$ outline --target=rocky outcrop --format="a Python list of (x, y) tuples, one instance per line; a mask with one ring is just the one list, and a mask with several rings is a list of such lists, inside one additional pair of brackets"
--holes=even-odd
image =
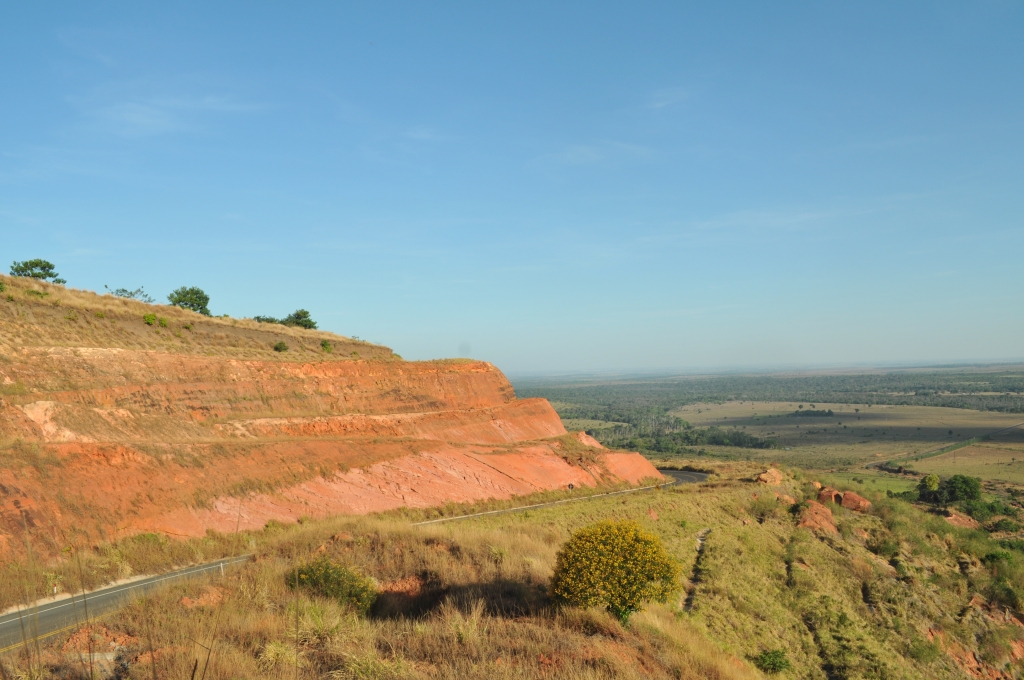
[(819, 491), (817, 499), (819, 503), (833, 503), (838, 505), (842, 503), (842, 493), (836, 489), (826, 486)]
[(831, 511), (825, 506), (820, 503), (813, 501), (807, 501), (807, 507), (803, 510), (798, 526), (817, 531), (834, 534), (838, 533)]
[(862, 513), (868, 511), (872, 503), (862, 496), (852, 491), (841, 492), (831, 487), (825, 486), (818, 492), (818, 502), (824, 504), (833, 503), (854, 511)]
[(848, 491), (842, 494), (841, 505), (846, 508), (860, 513), (867, 512), (871, 505), (870, 501), (852, 491)]
[(585, 434), (568, 435), (554, 409), (543, 399), (518, 400), (503, 373), (488, 363), (471, 361), (404, 362), (379, 347), (380, 361), (324, 356), (314, 361), (290, 361), (110, 348), (37, 347), (0, 351), (0, 384), (6, 385), (0, 408), (0, 550), (23, 544), (18, 538), (26, 528), (57, 543), (73, 528), (97, 539), (147, 530), (182, 536), (201, 536), (206, 530), (260, 527), (271, 519), (286, 520), (337, 513), (364, 513), (393, 508), (510, 497), (540, 490), (662, 477), (642, 456), (606, 450)]
[(756, 476), (755, 481), (775, 486), (782, 484), (784, 478), (781, 472), (774, 468), (768, 468), (766, 471)]

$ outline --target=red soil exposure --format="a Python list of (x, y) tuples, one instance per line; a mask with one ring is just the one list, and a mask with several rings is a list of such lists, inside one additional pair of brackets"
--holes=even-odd
[(609, 452), (581, 432), (569, 439), (554, 409), (543, 399), (517, 400), (507, 379), (492, 365), (481, 362), (424, 362), (339, 360), (310, 363), (255, 361), (118, 349), (20, 348), (0, 362), (0, 384), (8, 386), (0, 403), (0, 558), (14, 550), (25, 527), (59, 545), (71, 530), (84, 531), (94, 540), (153, 530), (179, 536), (202, 536), (208, 528), (225, 531), (263, 526), (269, 519), (292, 521), (302, 516), (371, 512), (403, 506), (425, 507), (447, 503), (509, 497), (548, 489), (662, 477), (638, 454)]

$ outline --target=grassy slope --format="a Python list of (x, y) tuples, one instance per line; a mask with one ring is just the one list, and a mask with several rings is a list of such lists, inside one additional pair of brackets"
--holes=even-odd
[[(996, 572), (979, 559), (999, 548), (982, 532), (960, 530), (905, 503), (878, 497), (868, 515), (834, 507), (839, 534), (829, 536), (797, 528), (795, 516), (776, 504), (765, 486), (746, 481), (755, 468), (736, 463), (721, 465), (713, 482), (428, 527), (411, 527), (402, 512), (376, 518), (339, 518), (244, 535), (237, 544), (260, 555), (257, 561), (219, 584), (227, 598), (221, 608), (184, 608), (179, 598), (203, 594), (203, 584), (181, 584), (111, 619), (110, 627), (136, 637), (138, 650), (146, 649), (144, 612), (148, 610), (163, 677), (187, 676), (195, 659), (206, 657), (201, 645), (217, 640), (210, 677), (295, 677), (296, 649), (303, 677), (563, 677), (757, 677), (750, 660), (765, 649), (783, 648), (793, 665), (784, 678), (964, 678), (956, 659), (975, 654), (993, 669), (1018, 670), (1013, 650), (1021, 628), (1007, 620), (1001, 608), (989, 610), (973, 595), (999, 593)], [(627, 630), (601, 612), (554, 611), (544, 595), (557, 549), (573, 529), (608, 517), (636, 519), (658, 533), (694, 580), (692, 612), (683, 611), (683, 593), (637, 617)], [(290, 567), (321, 553), (365, 570), (392, 591), (369, 618), (357, 618), (324, 601), (295, 596), (283, 586), (283, 575)], [(814, 488), (791, 478), (783, 490), (798, 496)], [(699, 560), (694, 538), (698, 530), (712, 529)], [(150, 677), (151, 667), (137, 662), (132, 677)], [(233, 537), (204, 539), (225, 548)]]
[[(223, 356), (245, 359), (300, 361), (304, 360), (387, 359), (395, 356), (389, 348), (323, 331), (258, 323), (251, 320), (204, 316), (187, 310), (165, 305), (155, 305), (72, 289), (24, 278), (0, 276), (0, 282), (5, 290), (0, 293), (0, 354), (9, 353), (16, 347), (54, 346), (79, 347), (108, 347)], [(166, 320), (167, 326), (147, 325), (142, 319), (148, 313)], [(285, 352), (274, 352), (273, 345), (284, 341), (290, 348)], [(325, 353), (320, 345), (324, 339), (332, 344), (333, 353)]]

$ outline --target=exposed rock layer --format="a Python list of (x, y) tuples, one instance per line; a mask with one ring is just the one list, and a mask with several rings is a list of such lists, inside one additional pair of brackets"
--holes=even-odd
[(202, 535), (207, 529), (228, 530), (261, 526), (271, 519), (293, 520), (304, 515), (371, 512), (405, 505), (421, 507), (451, 502), (506, 497), (569, 485), (593, 486), (604, 481), (636, 481), (661, 475), (640, 455), (607, 452), (586, 437), (569, 437), (551, 406), (542, 399), (517, 400), (510, 384), (496, 368), (484, 362), (337, 361), (295, 362), (239, 359), (123, 349), (22, 347), (2, 357), (0, 383), (6, 386), (0, 409), (0, 552), (25, 528), (49, 535), (54, 548), (81, 529), (92, 539), (147, 530), (185, 536)]

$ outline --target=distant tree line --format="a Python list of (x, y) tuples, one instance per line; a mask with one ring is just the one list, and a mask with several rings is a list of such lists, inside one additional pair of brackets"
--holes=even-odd
[(929, 371), (911, 370), (859, 375), (761, 376), (659, 377), (596, 381), (571, 381), (548, 379), (517, 380), (515, 386), (520, 397), (545, 397), (559, 405), (555, 408), (593, 415), (570, 416), (626, 422), (625, 414), (637, 411), (665, 413), (685, 405), (734, 401), (778, 401), (800, 403), (837, 403), (869, 407), (875, 405), (920, 405), (1024, 413), (1024, 370), (1019, 367), (988, 372), (966, 367), (961, 370)]

